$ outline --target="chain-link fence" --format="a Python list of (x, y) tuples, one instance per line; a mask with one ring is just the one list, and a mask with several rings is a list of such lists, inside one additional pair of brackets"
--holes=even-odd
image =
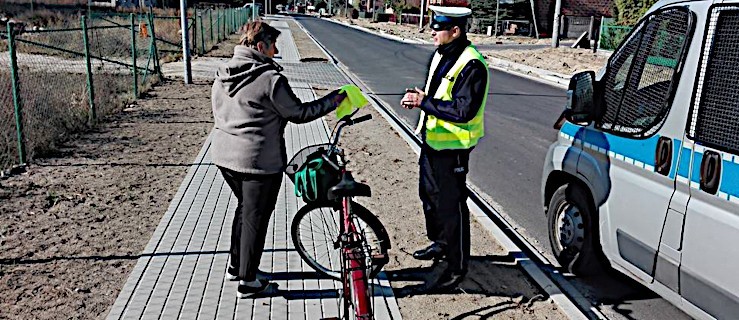
[(633, 28), (632, 26), (625, 26), (615, 25), (615, 22), (613, 18), (602, 18), (599, 39), (598, 48), (605, 50), (615, 50), (625, 38)]
[[(100, 118), (118, 111), (161, 77), (159, 62), (173, 60), (182, 56), (180, 21), (172, 16), (155, 16), (151, 12), (142, 14), (92, 14), (90, 18), (82, 17), (78, 22), (68, 21), (52, 29), (27, 31), (10, 24), (6, 30), (0, 30), (0, 124), (0, 170), (16, 164), (22, 164), (33, 158), (54, 152), (55, 144), (66, 139), (70, 134), (93, 125)], [(196, 10), (189, 14), (188, 27), (192, 41), (189, 45), (193, 53), (204, 53), (229, 34), (237, 31), (250, 18), (248, 9)]]
[(211, 50), (215, 44), (226, 39), (227, 35), (239, 31), (240, 26), (247, 22), (251, 15), (250, 10), (245, 8), (232, 9), (212, 8), (208, 8), (195, 11), (194, 15), (195, 19), (196, 33), (196, 37), (193, 42), (196, 49), (195, 51), (199, 53), (203, 53)]

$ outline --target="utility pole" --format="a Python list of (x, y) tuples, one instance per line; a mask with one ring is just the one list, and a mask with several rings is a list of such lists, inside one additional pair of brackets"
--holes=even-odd
[(424, 7), (426, 0), (420, 0), (420, 6), (419, 23), (419, 29), (423, 29), (424, 23), (423, 25), (424, 11)]
[(534, 5), (533, 0), (530, 0), (531, 9), (533, 24), (535, 35), (537, 39), (539, 39), (539, 35), (536, 17)]
[(559, 46), (559, 34), (560, 24), (561, 10), (561, 6), (562, 0), (556, 0), (556, 4), (555, 6), (553, 26), (551, 46), (555, 48)]
[(181, 20), (182, 40), (182, 47), (184, 68), (184, 72), (183, 76), (184, 78), (185, 84), (192, 84), (191, 66), (189, 46), (188, 20), (187, 15), (187, 0), (180, 0), (180, 9), (181, 13), (180, 16)]
[(499, 14), (499, 6), (500, 0), (496, 0), (496, 14), (494, 30), (494, 36), (497, 37), (498, 33)]

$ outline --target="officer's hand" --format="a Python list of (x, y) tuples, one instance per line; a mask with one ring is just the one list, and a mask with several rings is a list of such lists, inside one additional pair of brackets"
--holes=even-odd
[(401, 101), (401, 105), (405, 108), (410, 109), (420, 107), (422, 101), (425, 96), (425, 94), (422, 89), (416, 88), (406, 90), (406, 93)]

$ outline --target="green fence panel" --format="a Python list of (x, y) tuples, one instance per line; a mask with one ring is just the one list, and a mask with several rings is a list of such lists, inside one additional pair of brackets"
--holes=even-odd
[(630, 26), (625, 26), (613, 25), (613, 19), (603, 18), (601, 23), (601, 27), (599, 41), (599, 48), (605, 50), (615, 50), (631, 31), (634, 28)]

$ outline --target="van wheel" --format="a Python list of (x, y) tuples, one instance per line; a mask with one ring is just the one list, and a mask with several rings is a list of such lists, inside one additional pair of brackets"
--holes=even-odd
[(602, 255), (599, 243), (597, 225), (595, 221), (594, 209), (588, 193), (579, 184), (569, 183), (558, 188), (554, 193), (550, 201), (548, 209), (549, 239), (555, 255), (559, 263), (570, 272), (579, 275), (595, 275), (601, 270), (599, 260)]

